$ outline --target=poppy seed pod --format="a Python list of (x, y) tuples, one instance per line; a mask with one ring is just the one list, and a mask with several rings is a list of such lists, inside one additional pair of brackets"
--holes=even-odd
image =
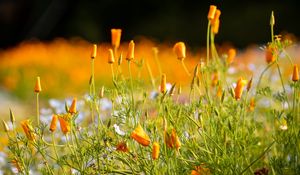
[(135, 129), (131, 134), (131, 137), (135, 140), (140, 144), (144, 146), (148, 146), (150, 143), (150, 139), (146, 132), (143, 129), (139, 123), (138, 125)]
[(108, 49), (108, 62), (109, 64), (113, 64), (115, 62), (113, 50), (112, 49)]
[(91, 57), (92, 59), (96, 58), (97, 54), (97, 45), (95, 44), (93, 44), (92, 52), (91, 53)]
[(293, 81), (295, 82), (299, 80), (299, 76), (298, 65), (295, 64), (293, 68), (292, 82)]
[(120, 44), (122, 30), (120, 29), (111, 29), (111, 43), (114, 48), (119, 48)]
[(53, 115), (52, 120), (50, 125), (50, 129), (48, 129), (52, 132), (54, 132), (56, 130), (58, 117), (57, 115)]
[(209, 11), (208, 14), (207, 18), (208, 16), (208, 20), (213, 20), (214, 19), (217, 8), (215, 5), (210, 5)]
[(158, 142), (154, 142), (153, 144), (152, 153), (152, 159), (155, 160), (159, 157), (160, 147)]
[(36, 76), (36, 84), (35, 82), (34, 92), (38, 93), (42, 91), (40, 80), (40, 79), (39, 75), (37, 78)]
[(175, 54), (176, 54), (178, 59), (182, 61), (183, 60), (185, 59), (186, 55), (186, 47), (184, 43), (185, 42), (178, 42), (174, 45), (173, 50)]
[(130, 60), (134, 59), (134, 52), (135, 44), (133, 40), (131, 40), (129, 44), (127, 53), (126, 60), (130, 61)]
[(236, 87), (234, 91), (235, 99), (238, 100), (240, 99), (245, 85), (247, 84), (247, 80), (242, 79), (244, 78), (239, 78), (239, 80), (237, 82)]

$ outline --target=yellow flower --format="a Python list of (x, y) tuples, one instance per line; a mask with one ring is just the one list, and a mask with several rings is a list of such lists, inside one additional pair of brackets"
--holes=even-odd
[(143, 129), (139, 123), (138, 125), (135, 129), (131, 134), (131, 137), (139, 143), (144, 146), (148, 146), (150, 143), (150, 139), (146, 132)]
[(293, 68), (292, 82), (293, 81), (295, 82), (299, 80), (299, 76), (298, 65), (295, 64)]
[(175, 54), (176, 54), (178, 59), (182, 61), (183, 60), (185, 59), (186, 55), (186, 47), (184, 43), (185, 42), (178, 42), (174, 45), (173, 50)]
[(158, 158), (159, 157), (160, 147), (158, 142), (154, 142), (153, 144), (152, 153), (152, 159), (154, 160)]
[(240, 99), (245, 85), (247, 84), (247, 80), (242, 79), (244, 78), (239, 78), (239, 80), (237, 82), (236, 87), (234, 93), (235, 91), (235, 99), (238, 100)]
[(21, 125), (24, 132), (27, 138), (31, 141), (35, 141), (35, 136), (34, 131), (29, 120), (25, 120), (21, 122)]
[(121, 38), (121, 34), (122, 30), (120, 29), (111, 29), (111, 43), (114, 48), (119, 48)]
[(115, 62), (113, 50), (112, 49), (108, 49), (108, 62), (109, 64), (113, 64)]
[(129, 44), (127, 53), (126, 60), (130, 61), (130, 60), (134, 59), (134, 52), (135, 44), (133, 40), (131, 40)]
[(95, 44), (93, 44), (93, 48), (91, 53), (91, 57), (92, 59), (96, 58), (97, 54), (97, 45)]
[(48, 129), (52, 132), (54, 132), (56, 130), (58, 117), (57, 115), (53, 115), (52, 120), (50, 125), (50, 129)]
[(40, 79), (39, 75), (37, 78), (36, 76), (36, 84), (35, 82), (34, 92), (38, 93), (42, 91), (40, 80)]

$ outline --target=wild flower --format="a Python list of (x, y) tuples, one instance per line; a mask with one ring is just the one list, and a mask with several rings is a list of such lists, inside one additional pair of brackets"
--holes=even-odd
[(77, 112), (77, 108), (76, 110), (77, 104), (77, 98), (73, 98), (72, 103), (70, 107), (68, 112), (72, 114), (78, 113)]
[(108, 49), (108, 62), (109, 64), (113, 64), (115, 62), (113, 50), (112, 49)]
[(266, 62), (269, 64), (275, 61), (277, 56), (277, 52), (276, 51), (275, 46), (274, 46), (271, 44), (269, 44), (266, 49), (265, 54)]
[(48, 129), (52, 132), (54, 132), (56, 130), (58, 117), (57, 115), (53, 115), (52, 120), (50, 125), (50, 129)]
[(235, 99), (238, 100), (241, 98), (243, 91), (244, 87), (247, 83), (247, 80), (246, 80), (241, 77), (241, 78), (238, 79), (234, 92), (235, 92)]
[(158, 142), (153, 142), (152, 153), (152, 159), (155, 160), (159, 157), (159, 154), (160, 150), (159, 152), (160, 147)]
[(118, 151), (125, 152), (129, 152), (129, 150), (127, 146), (126, 142), (121, 142), (117, 144), (116, 149)]
[(207, 18), (208, 16), (208, 20), (213, 20), (214, 19), (217, 8), (215, 5), (210, 5), (209, 11), (208, 14)]
[(138, 124), (134, 131), (131, 134), (131, 138), (132, 138), (139, 143), (144, 146), (148, 146), (150, 143), (150, 139), (146, 132), (143, 129), (140, 124)]
[(236, 56), (236, 50), (232, 48), (228, 50), (228, 52), (227, 63), (230, 64), (234, 61), (234, 59)]
[(58, 119), (60, 124), (61, 130), (63, 133), (64, 134), (66, 135), (67, 134), (70, 132), (71, 128), (69, 120), (70, 120), (70, 116), (67, 114), (65, 115), (59, 116)]
[(298, 65), (295, 64), (293, 67), (292, 81), (297, 82), (299, 79), (299, 74)]
[(121, 35), (122, 31), (121, 29), (111, 29), (111, 43), (114, 48), (119, 48), (121, 39)]
[(30, 120), (23, 120), (21, 123), (22, 128), (25, 134), (28, 139), (29, 140), (31, 141), (35, 141), (35, 135), (34, 130), (31, 124)]
[(34, 89), (34, 92), (38, 93), (42, 91), (40, 80), (40, 77), (38, 77), (37, 76), (36, 81)]
[(186, 55), (186, 47), (184, 43), (185, 42), (178, 42), (173, 46), (173, 50), (179, 60), (181, 60), (181, 61), (185, 59)]
[(128, 61), (135, 59), (134, 58), (134, 52), (135, 44), (133, 40), (131, 40), (128, 46), (127, 54), (126, 59)]
[(97, 45), (95, 44), (93, 44), (93, 47), (91, 53), (91, 57), (92, 59), (96, 58), (97, 54)]

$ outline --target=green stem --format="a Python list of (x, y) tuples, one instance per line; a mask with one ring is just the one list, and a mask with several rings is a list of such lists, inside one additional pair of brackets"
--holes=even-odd
[(135, 125), (136, 123), (136, 118), (134, 110), (134, 105), (135, 107), (134, 102), (133, 87), (133, 83), (132, 74), (130, 66), (130, 60), (128, 60), (128, 69), (130, 78), (131, 92), (131, 103), (133, 114)]
[(39, 93), (36, 93), (36, 108), (37, 122), (38, 128), (40, 124), (40, 120), (39, 107)]
[(209, 40), (210, 34), (209, 36), (210, 32), (210, 26), (211, 22), (209, 21), (208, 20), (207, 33), (207, 44), (206, 42), (207, 46), (207, 55), (206, 60), (208, 66), (209, 64)]

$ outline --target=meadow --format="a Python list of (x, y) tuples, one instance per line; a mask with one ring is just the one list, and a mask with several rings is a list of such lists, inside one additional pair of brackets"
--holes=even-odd
[(121, 41), (122, 29), (111, 29), (111, 43), (95, 44), (80, 39), (66, 40), (61, 38), (51, 42), (27, 41), (12, 49), (0, 52), (0, 82), (3, 89), (21, 99), (26, 110), (21, 112), (13, 106), (0, 113), (5, 116), (2, 121), (0, 161), (0, 174), (188, 174), (197, 175), (220, 174), (253, 174), (257, 175), (278, 174), (300, 174), (300, 145), (299, 138), (300, 106), (299, 59), (294, 54), (299, 48), (288, 36), (274, 35), (275, 19), (272, 11), (270, 18), (270, 40), (263, 47), (246, 50), (241, 53), (232, 46), (216, 44), (221, 17), (221, 11), (211, 4), (208, 11), (207, 40), (206, 47), (195, 54), (190, 52), (187, 42), (180, 41), (172, 44), (158, 43), (143, 38), (126, 42)]

